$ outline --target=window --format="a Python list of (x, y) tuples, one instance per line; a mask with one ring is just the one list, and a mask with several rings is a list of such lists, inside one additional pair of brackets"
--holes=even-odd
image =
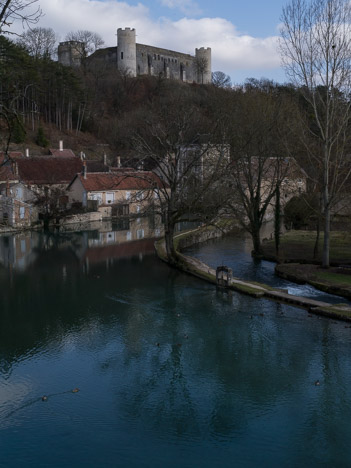
[(20, 247), (21, 253), (26, 253), (26, 242), (23, 238), (20, 242)]
[(123, 61), (123, 57), (124, 53), (122, 51), (121, 53), (121, 58)]
[(107, 192), (106, 195), (106, 203), (109, 204), (113, 203), (114, 201), (114, 192)]
[(25, 215), (25, 207), (20, 207), (20, 219), (24, 219)]
[(139, 229), (138, 231), (137, 229), (137, 239), (143, 239), (144, 237), (144, 231), (143, 229)]
[(115, 216), (124, 216), (129, 215), (129, 205), (127, 204), (120, 204), (115, 207)]
[(160, 60), (160, 55), (158, 55), (158, 60)]
[(91, 194), (90, 195), (90, 199), (93, 200), (97, 200), (99, 205), (100, 204), (102, 203), (102, 194), (100, 193), (93, 193)]
[(126, 200), (130, 200), (131, 193), (129, 192), (131, 191), (127, 191), (126, 194)]
[(144, 196), (142, 191), (138, 191), (140, 192), (137, 192), (136, 196), (136, 200), (141, 201), (144, 199)]

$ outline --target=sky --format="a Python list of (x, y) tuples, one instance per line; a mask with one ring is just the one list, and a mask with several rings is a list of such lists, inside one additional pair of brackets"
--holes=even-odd
[[(116, 28), (132, 27), (136, 29), (137, 42), (195, 55), (195, 48), (204, 47), (212, 47), (212, 71), (221, 71), (231, 76), (233, 84), (239, 84), (251, 77), (259, 79), (263, 77), (280, 82), (287, 81), (280, 65), (280, 59), (277, 49), (280, 19), (283, 7), (287, 0), (139, 0), (39, 0), (44, 15), (38, 25), (42, 27), (52, 27), (62, 42), (68, 32), (84, 29), (100, 33), (107, 47), (116, 45)], [(20, 32), (20, 25), (14, 25), (16, 32)]]

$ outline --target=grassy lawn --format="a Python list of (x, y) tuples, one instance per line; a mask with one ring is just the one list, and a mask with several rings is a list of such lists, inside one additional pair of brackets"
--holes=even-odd
[[(322, 261), (323, 237), (323, 233), (321, 233), (319, 243), (319, 254), (316, 259), (313, 258), (313, 254), (316, 234), (315, 231), (289, 231), (281, 237), (280, 254), (283, 260), (311, 262), (314, 261)], [(348, 232), (331, 232), (330, 249), (330, 260), (332, 263), (351, 264), (351, 234)], [(263, 250), (265, 255), (275, 257), (275, 247), (273, 239), (263, 243)]]
[(343, 286), (351, 287), (351, 275), (334, 273), (328, 272), (322, 272), (318, 271), (320, 272), (315, 273), (316, 278), (319, 280), (327, 282), (330, 284), (333, 284)]

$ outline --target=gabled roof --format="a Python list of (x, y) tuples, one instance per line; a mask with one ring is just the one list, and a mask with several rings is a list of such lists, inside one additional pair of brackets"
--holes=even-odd
[[(23, 153), (18, 151), (12, 151), (8, 153), (9, 158), (13, 160), (15, 159), (22, 158), (24, 157)], [(5, 161), (5, 154), (4, 152), (0, 152), (0, 164), (4, 163)]]
[(72, 157), (76, 158), (76, 156), (71, 149), (61, 149), (63, 150), (58, 149), (54, 149), (50, 148), (49, 151), (54, 157), (66, 158), (70, 158)]
[(109, 168), (108, 166), (104, 164), (104, 162), (96, 160), (85, 160), (86, 165), (88, 173), (89, 172), (109, 172)]
[(87, 173), (86, 178), (81, 174), (77, 174), (76, 178), (78, 178), (87, 192), (101, 191), (130, 190), (145, 190), (154, 188), (155, 186), (160, 187), (164, 185), (160, 179), (153, 172), (139, 171), (138, 172), (114, 173)]
[(18, 168), (19, 179), (27, 184), (68, 184), (78, 172), (81, 172), (83, 166), (82, 161), (78, 158), (65, 158), (50, 156), (45, 157), (37, 157), (20, 159), (16, 161)]
[(9, 163), (5, 163), (4, 165), (0, 166), (0, 182), (2, 182), (4, 183), (8, 181), (12, 182), (17, 181), (18, 181), (18, 176), (15, 176), (15, 175), (12, 170), (11, 164)]

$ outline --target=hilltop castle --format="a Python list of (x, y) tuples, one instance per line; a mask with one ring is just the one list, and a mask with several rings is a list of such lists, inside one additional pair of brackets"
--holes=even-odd
[[(211, 49), (203, 47), (195, 50), (195, 56), (188, 54), (136, 43), (136, 30), (129, 28), (119, 28), (117, 31), (117, 47), (111, 47), (97, 50), (93, 55), (112, 63), (116, 63), (118, 69), (123, 73), (127, 73), (131, 76), (145, 75), (160, 76), (167, 78), (179, 80), (186, 82), (195, 82), (201, 84), (206, 84), (211, 83), (212, 76), (211, 69)], [(59, 43), (58, 52), (58, 59), (60, 63), (66, 66), (79, 66), (81, 61), (82, 53), (82, 44), (73, 40)]]

